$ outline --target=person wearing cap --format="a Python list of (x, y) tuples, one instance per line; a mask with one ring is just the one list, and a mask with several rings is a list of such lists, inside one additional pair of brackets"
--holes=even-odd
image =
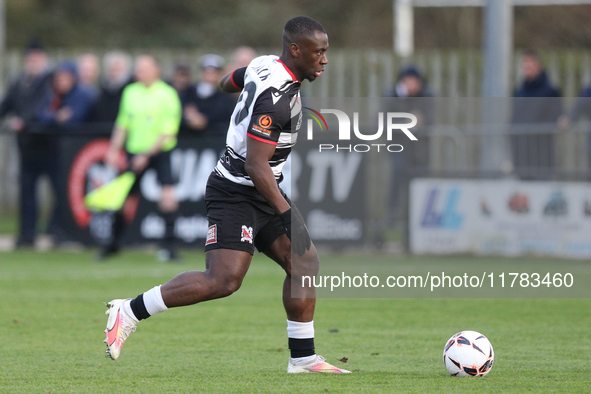
[(220, 90), (219, 86), (219, 82), (222, 76), (224, 67), (224, 60), (221, 56), (213, 54), (209, 54), (203, 56), (200, 60), (201, 72), (201, 76), (200, 80), (192, 90), (188, 98), (188, 102), (184, 109), (184, 115), (187, 121), (187, 125), (194, 130), (214, 129), (219, 130), (226, 129), (229, 123), (234, 107), (235, 103), (234, 99), (231, 95)]
[[(425, 79), (417, 66), (411, 65), (403, 68), (398, 75), (397, 83), (389, 96), (397, 98), (396, 103), (396, 110), (399, 112), (407, 112), (411, 113), (417, 117), (417, 125), (414, 131), (418, 131), (422, 128), (427, 127), (433, 124), (435, 117), (434, 101), (430, 99), (433, 95), (426, 83)], [(428, 152), (417, 151), (416, 154), (421, 157), (414, 157), (412, 161), (416, 164), (427, 165)], [(421, 147), (428, 147), (428, 143), (423, 143)]]
[(391, 95), (393, 97), (398, 97), (402, 98), (411, 97), (432, 97), (432, 94), (426, 85), (423, 76), (417, 67), (413, 65), (409, 65), (401, 70), (398, 76), (397, 83)]
[(404, 145), (404, 151), (391, 156), (392, 160), (393, 174), (391, 196), (391, 212), (395, 215), (391, 219), (396, 220), (402, 213), (399, 209), (399, 199), (406, 196), (406, 184), (408, 180), (410, 169), (426, 169), (429, 165), (429, 151), (430, 139), (427, 128), (435, 121), (435, 108), (433, 95), (427, 85), (425, 79), (417, 66), (413, 65), (408, 65), (399, 72), (396, 85), (388, 95), (397, 99), (392, 101), (393, 108), (387, 109), (396, 112), (405, 112), (414, 114), (417, 119), (417, 124), (413, 130), (420, 142), (416, 144), (407, 144), (406, 136), (395, 135), (392, 142)]
[(51, 75), (48, 56), (39, 42), (32, 41), (26, 49), (25, 54), (24, 71), (9, 87), (5, 96), (0, 104), (0, 117), (11, 116), (8, 126), (13, 132), (18, 133), (17, 137), (20, 161), (20, 211), (20, 222), (18, 238), (16, 243), (16, 247), (33, 247), (36, 235), (36, 221), (37, 217), (36, 194), (37, 179), (43, 175), (48, 175), (54, 188), (57, 180), (57, 164), (53, 157), (55, 141), (50, 136), (37, 133), (31, 133), (31, 125), (35, 120), (40, 101), (50, 89)]
[(41, 123), (49, 125), (59, 125), (64, 126), (77, 124), (86, 120), (92, 109), (95, 100), (95, 96), (93, 92), (87, 88), (80, 86), (78, 82), (77, 69), (75, 63), (70, 61), (64, 61), (56, 70), (53, 79), (51, 92), (47, 93), (40, 104), (37, 118)]
[(24, 71), (10, 86), (5, 97), (0, 105), (0, 117), (4, 117), (8, 115), (13, 115), (9, 127), (16, 132), (21, 132), (26, 128), (27, 124), (35, 119), (40, 101), (50, 89), (51, 77), (51, 72), (49, 68), (49, 59), (44, 49), (39, 42), (33, 41), (28, 46), (25, 51)]

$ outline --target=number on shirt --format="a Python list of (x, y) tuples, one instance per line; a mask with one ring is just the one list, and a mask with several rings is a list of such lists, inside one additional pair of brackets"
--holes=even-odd
[(250, 108), (255, 96), (256, 88), (256, 83), (252, 82), (247, 83), (239, 97), (237, 104), (238, 105), (243, 101), (244, 101), (242, 109), (238, 112), (235, 118), (235, 125), (237, 125), (243, 121), (248, 115)]

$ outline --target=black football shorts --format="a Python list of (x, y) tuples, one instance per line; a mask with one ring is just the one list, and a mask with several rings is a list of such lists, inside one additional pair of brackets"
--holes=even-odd
[[(255, 245), (260, 252), (265, 251), (280, 235), (287, 233), (275, 211), (254, 187), (240, 185), (212, 173), (209, 178), (207, 183), (205, 199), (209, 224), (205, 247), (205, 251), (216, 249), (227, 249), (243, 251), (254, 254)], [(282, 194), (293, 209), (296, 209), (286, 195), (280, 190)]]
[[(148, 169), (155, 169), (159, 183), (163, 186), (170, 186), (174, 184), (171, 166), (171, 151), (163, 151), (151, 157), (147, 166), (141, 173), (137, 175), (136, 180), (131, 189), (130, 194), (139, 194), (140, 190), (139, 189), (140, 182), (142, 177)], [(132, 160), (135, 155), (127, 152), (128, 171), (131, 171)]]

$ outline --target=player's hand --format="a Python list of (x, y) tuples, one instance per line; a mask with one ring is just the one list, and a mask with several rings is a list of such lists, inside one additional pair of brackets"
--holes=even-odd
[(132, 171), (136, 173), (141, 173), (147, 166), (149, 162), (149, 156), (145, 154), (138, 154), (133, 157), (132, 166)]
[(280, 219), (286, 230), (286, 234), (291, 241), (293, 252), (300, 256), (304, 255), (306, 251), (310, 249), (311, 245), (311, 241), (308, 230), (302, 217), (297, 208), (294, 213), (292, 222), (292, 210), (291, 208), (280, 215)]

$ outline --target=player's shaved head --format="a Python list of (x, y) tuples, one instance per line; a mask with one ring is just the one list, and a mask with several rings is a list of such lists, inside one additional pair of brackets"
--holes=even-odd
[(301, 38), (305, 36), (313, 38), (316, 32), (326, 33), (325, 29), (319, 22), (312, 18), (305, 16), (299, 16), (291, 19), (285, 25), (283, 33), (283, 42), (284, 46), (293, 43), (298, 43)]
[(286, 24), (283, 33), (283, 48), (281, 58), (282, 61), (287, 64), (300, 81), (306, 79), (313, 81), (322, 74), (325, 66), (328, 62), (325, 54), (328, 48), (328, 37), (324, 28), (318, 21), (306, 16), (299, 16), (289, 20)]

